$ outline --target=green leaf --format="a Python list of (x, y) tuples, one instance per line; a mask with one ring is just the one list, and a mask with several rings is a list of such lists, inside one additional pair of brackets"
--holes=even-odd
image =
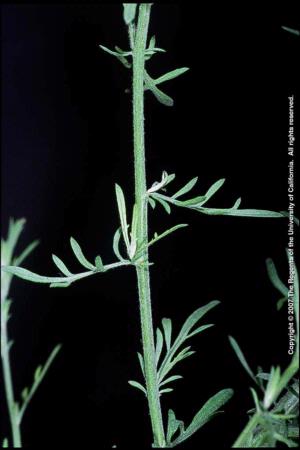
[(163, 389), (159, 391), (160, 395), (162, 395), (164, 393), (168, 393), (173, 391), (173, 389), (171, 388), (167, 388)]
[(123, 13), (123, 17), (124, 21), (127, 26), (132, 23), (135, 19), (136, 13), (137, 4), (133, 3), (127, 4), (124, 3), (123, 6), (124, 8)]
[(155, 36), (152, 36), (149, 42), (149, 49), (152, 50), (153, 50), (153, 49), (155, 46), (156, 40)]
[(90, 270), (94, 270), (97, 268), (87, 260), (83, 254), (80, 246), (76, 240), (72, 237), (70, 239), (70, 243), (73, 251), (76, 257), (81, 264), (81, 265)]
[(263, 400), (264, 407), (265, 409), (269, 409), (271, 405), (275, 402), (280, 392), (281, 391), (280, 386), (281, 371), (279, 365), (277, 368), (273, 367), (271, 368), (270, 377), (268, 381), (268, 383), (266, 387), (264, 401)]
[(284, 26), (281, 26), (282, 29), (288, 32), (297, 36), (300, 36), (300, 31), (296, 29)]
[(128, 233), (128, 227), (126, 213), (126, 209), (125, 200), (123, 192), (121, 188), (118, 184), (115, 184), (116, 195), (117, 199), (118, 208), (122, 231), (123, 236), (126, 246), (128, 254), (130, 253), (130, 243)]
[(143, 387), (140, 383), (133, 380), (129, 380), (128, 383), (132, 386), (140, 390), (147, 396), (147, 392), (144, 386)]
[(154, 208), (155, 210), (156, 202), (153, 198), (152, 199), (149, 195), (148, 200), (153, 210)]
[(181, 342), (186, 339), (193, 326), (209, 311), (220, 303), (218, 300), (215, 300), (210, 302), (206, 305), (197, 309), (196, 311), (189, 316), (182, 327), (182, 328), (176, 340), (176, 344), (177, 343)]
[(219, 392), (209, 399), (195, 416), (190, 424), (185, 431), (181, 433), (179, 437), (173, 442), (173, 445), (177, 445), (187, 439), (210, 420), (211, 420), (221, 407), (232, 397), (233, 393), (233, 389), (224, 389)]
[(257, 380), (253, 372), (247, 362), (245, 357), (238, 344), (236, 340), (231, 336), (229, 336), (229, 340), (231, 345), (237, 356), (240, 362), (248, 374), (254, 381), (257, 385)]
[(189, 70), (190, 69), (186, 67), (182, 67), (171, 71), (165, 74), (154, 80), (154, 82), (156, 85), (161, 83), (175, 78), (181, 75)]
[(256, 409), (257, 412), (261, 412), (260, 402), (259, 401), (256, 391), (252, 388), (250, 388), (250, 390), (252, 394), (254, 401)]
[(9, 448), (9, 443), (7, 438), (5, 438), (2, 443), (2, 448)]
[(171, 209), (169, 204), (164, 200), (159, 197), (157, 197), (156, 200), (164, 207), (165, 211), (169, 214), (171, 213)]
[(18, 416), (19, 423), (21, 423), (22, 419), (27, 407), (36, 391), (49, 369), (62, 346), (59, 344), (53, 350), (50, 354), (44, 366), (38, 366), (34, 374), (34, 379), (32, 387), (25, 393), (28, 395), (22, 395), (23, 399), (23, 403), (20, 409)]
[(196, 177), (192, 179), (178, 191), (174, 194), (173, 193), (172, 198), (178, 198), (178, 197), (183, 195), (189, 192), (195, 185), (197, 183), (198, 177)]
[(22, 390), (21, 395), (21, 397), (24, 402), (28, 396), (29, 392), (29, 391), (28, 387), (26, 387)]
[(160, 387), (169, 383), (173, 381), (175, 381), (179, 379), (180, 379), (184, 378), (180, 375), (174, 375), (169, 377), (159, 384)]
[(25, 250), (17, 257), (13, 260), (13, 265), (18, 266), (28, 257), (37, 246), (39, 244), (39, 240), (35, 240), (25, 248)]
[(157, 365), (162, 351), (163, 345), (163, 336), (161, 330), (158, 328), (157, 327), (156, 334), (156, 347), (155, 349), (156, 353), (156, 363)]
[(179, 428), (182, 434), (184, 431), (184, 424), (183, 422), (176, 419), (175, 414), (173, 410), (169, 409), (168, 414), (168, 418), (167, 437), (167, 442), (169, 445), (170, 446), (173, 437), (178, 430)]
[(138, 357), (140, 366), (144, 377), (145, 377), (145, 373), (144, 362), (143, 355), (142, 357), (141, 353), (137, 352)]
[(179, 205), (182, 206), (189, 207), (198, 206), (206, 201), (206, 197), (204, 196), (196, 196), (198, 197), (194, 197), (194, 198), (182, 201), (180, 201)]
[(34, 376), (34, 382), (38, 382), (41, 376), (42, 371), (42, 367), (40, 364), (35, 371)]
[(238, 209), (241, 203), (241, 198), (238, 198), (234, 204), (231, 209)]
[(172, 327), (172, 323), (171, 319), (165, 318), (163, 318), (162, 321), (163, 331), (164, 329), (164, 334), (166, 345), (168, 351), (170, 350), (171, 342)]
[(103, 263), (103, 262), (100, 256), (98, 256), (100, 255), (96, 256), (95, 261), (95, 265), (98, 270), (102, 272), (103, 271), (105, 270)]
[(225, 183), (225, 179), (223, 178), (215, 182), (208, 190), (204, 196), (206, 198), (202, 201), (200, 201), (198, 206), (200, 206), (206, 203), (212, 196), (216, 194), (216, 193), (223, 185)]
[(189, 338), (201, 332), (206, 330), (207, 329), (208, 329), (215, 325), (213, 324), (205, 324), (207, 325), (203, 325), (197, 328), (189, 334), (188, 333), (187, 338)]
[(269, 218), (282, 218), (286, 216), (280, 212), (275, 212), (267, 210), (245, 209), (234, 209), (230, 208), (226, 209), (216, 208), (208, 208), (200, 207), (196, 209), (204, 214), (211, 215), (222, 215), (233, 216), (246, 217)]
[(154, 243), (170, 234), (178, 229), (188, 226), (188, 224), (179, 224), (167, 230), (161, 234), (156, 236), (149, 242), (148, 246), (150, 246), (154, 244)]
[(145, 86), (145, 90), (149, 89), (157, 99), (159, 102), (166, 106), (172, 106), (175, 104), (174, 103), (173, 99), (164, 93), (159, 89), (156, 86), (154, 80), (150, 77), (146, 71), (144, 72)]
[(275, 288), (286, 298), (288, 295), (288, 288), (287, 288), (279, 277), (274, 263), (272, 259), (268, 258), (266, 261), (266, 265), (269, 278)]
[(56, 277), (48, 277), (39, 275), (32, 272), (26, 269), (20, 267), (10, 266), (1, 267), (1, 269), (5, 272), (10, 273), (19, 277), (20, 278), (30, 281), (38, 283), (48, 283), (52, 281), (58, 282), (64, 278)]
[(55, 255), (53, 253), (52, 257), (53, 261), (55, 264), (63, 274), (67, 276), (71, 276), (73, 275), (68, 269), (62, 261), (62, 260)]
[(127, 260), (123, 258), (120, 253), (119, 246), (120, 238), (122, 233), (121, 231), (121, 227), (119, 227), (116, 231), (114, 235), (113, 242), (113, 248), (114, 252), (118, 259), (122, 262), (126, 261)]

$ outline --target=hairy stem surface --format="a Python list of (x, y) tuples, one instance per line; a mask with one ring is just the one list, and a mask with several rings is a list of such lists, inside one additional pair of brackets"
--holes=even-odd
[[(144, 81), (145, 53), (151, 5), (149, 4), (141, 4), (139, 8), (139, 15), (134, 42), (133, 57), (133, 116), (134, 150), (135, 192), (135, 201), (137, 206), (138, 218), (137, 239), (138, 243), (148, 243), (148, 224), (146, 188), (145, 148), (144, 127)], [(136, 266), (140, 307), (141, 326), (147, 395), (155, 447), (165, 447), (165, 441), (158, 385), (152, 316), (151, 304), (150, 277), (148, 262), (147, 244)]]

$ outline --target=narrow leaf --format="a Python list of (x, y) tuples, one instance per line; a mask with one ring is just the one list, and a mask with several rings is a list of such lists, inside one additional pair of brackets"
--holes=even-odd
[(168, 393), (173, 391), (173, 389), (171, 388), (166, 388), (164, 389), (163, 389), (159, 391), (160, 395), (164, 393)]
[(81, 264), (81, 265), (90, 270), (95, 270), (95, 266), (88, 261), (83, 254), (80, 246), (76, 240), (72, 237), (70, 239), (70, 243), (73, 251), (76, 257)]
[(170, 350), (171, 342), (172, 327), (172, 323), (171, 319), (165, 318), (162, 319), (162, 324), (164, 332), (165, 339), (166, 345), (168, 351)]
[(189, 70), (190, 69), (186, 67), (182, 67), (171, 71), (165, 74), (154, 80), (154, 82), (156, 85), (161, 83), (175, 78), (183, 74)]
[(116, 195), (117, 199), (118, 208), (122, 231), (123, 236), (127, 249), (128, 254), (130, 250), (130, 245), (128, 233), (128, 227), (126, 213), (126, 209), (125, 198), (123, 192), (121, 188), (118, 184), (115, 184)]
[(158, 362), (162, 351), (163, 345), (163, 336), (161, 330), (158, 328), (157, 327), (156, 334), (156, 346), (155, 351), (156, 349), (156, 363), (158, 366)]
[(288, 289), (284, 284), (280, 278), (279, 278), (277, 270), (273, 261), (270, 257), (266, 261), (266, 265), (269, 278), (273, 285), (280, 293), (286, 297), (288, 296)]
[(95, 265), (98, 270), (103, 271), (105, 270), (103, 263), (103, 262), (100, 256), (98, 256), (100, 255), (96, 256), (95, 261)]
[(164, 207), (165, 211), (169, 214), (171, 213), (171, 209), (169, 204), (164, 200), (159, 197), (157, 197), (156, 200)]
[(30, 255), (37, 246), (39, 244), (39, 240), (35, 240), (25, 248), (25, 249), (18, 257), (13, 260), (13, 265), (18, 266)]
[(169, 383), (173, 381), (175, 381), (179, 379), (180, 379), (184, 378), (180, 375), (174, 375), (172, 376), (171, 376), (160, 383), (160, 387)]
[(53, 261), (55, 264), (63, 274), (67, 276), (71, 276), (73, 275), (68, 269), (61, 259), (57, 257), (57, 256), (53, 254), (52, 257)]
[(296, 29), (284, 26), (281, 26), (282, 29), (288, 32), (297, 36), (300, 36), (300, 31)]
[(213, 324), (208, 324), (201, 326), (197, 328), (192, 332), (187, 335), (187, 338), (189, 338), (201, 332), (206, 330), (207, 329), (208, 329), (215, 325)]
[(172, 198), (178, 198), (178, 197), (183, 195), (190, 191), (195, 185), (197, 183), (198, 177), (196, 177), (192, 179), (178, 191), (174, 194), (173, 193)]
[(144, 386), (143, 387), (140, 383), (133, 380), (129, 380), (128, 383), (132, 386), (140, 390), (147, 396), (147, 392)]
[(155, 210), (156, 202), (153, 198), (149, 196), (148, 199), (149, 202), (153, 210), (154, 208)]
[(245, 357), (238, 344), (236, 340), (231, 336), (229, 336), (229, 340), (231, 345), (239, 360), (242, 365), (248, 374), (255, 382), (257, 385), (257, 380), (253, 372), (247, 362)]
[(188, 224), (179, 224), (167, 230), (161, 234), (156, 236), (150, 241), (148, 246), (150, 246), (154, 244), (154, 243), (170, 234), (178, 229), (188, 226)]
[(142, 357), (141, 353), (137, 352), (138, 357), (140, 366), (144, 377), (145, 377), (145, 373), (144, 362), (143, 355)]
[(183, 325), (181, 330), (176, 340), (176, 342), (181, 342), (186, 339), (187, 336), (191, 330), (194, 325), (208, 312), (213, 308), (219, 304), (220, 302), (216, 300), (210, 302), (206, 305), (197, 309), (196, 311), (189, 316)]
[(29, 391), (28, 387), (26, 387), (22, 390), (21, 395), (21, 397), (24, 402), (28, 396), (29, 392)]
[(9, 443), (7, 438), (5, 438), (2, 443), (2, 448), (9, 448)]
[(119, 227), (116, 231), (114, 235), (113, 242), (113, 249), (115, 254), (120, 261), (124, 262), (126, 260), (121, 256), (119, 248), (119, 244), (121, 236), (121, 227)]

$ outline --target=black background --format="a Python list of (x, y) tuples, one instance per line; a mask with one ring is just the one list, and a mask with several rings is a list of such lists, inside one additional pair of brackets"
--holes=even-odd
[[(28, 219), (18, 247), (19, 252), (33, 239), (40, 238), (41, 244), (23, 266), (44, 275), (57, 275), (57, 270), (51, 259), (52, 252), (62, 258), (71, 270), (80, 271), (70, 249), (69, 238), (75, 236), (89, 259), (101, 254), (105, 264), (113, 261), (112, 238), (118, 224), (114, 187), (115, 181), (123, 187), (128, 204), (133, 200), (133, 177), (131, 99), (125, 90), (130, 87), (130, 73), (116, 59), (100, 50), (98, 45), (127, 47), (126, 31), (122, 22), (122, 5), (15, 5), (2, 5), (2, 235), (6, 236), (9, 217)], [(227, 181), (211, 202), (212, 206), (229, 208), (240, 195), (243, 207), (279, 210), (287, 209), (287, 150), (288, 96), (294, 94), (297, 108), (299, 38), (282, 30), (281, 25), (297, 28), (295, 8), (286, 2), (269, 10), (267, 14), (252, 6), (195, 7), (175, 4), (153, 5), (150, 30), (157, 38), (157, 45), (167, 49), (167, 53), (155, 55), (147, 65), (154, 78), (176, 67), (188, 66), (191, 70), (178, 79), (166, 83), (163, 90), (176, 99), (174, 108), (163, 107), (148, 91), (146, 95), (146, 142), (148, 185), (160, 179), (162, 170), (177, 174), (168, 192), (174, 192), (194, 176), (200, 176), (195, 193), (202, 194), (217, 179), (225, 177)], [(274, 259), (283, 278), (287, 279), (287, 266), (284, 249), (287, 243), (287, 220), (276, 220), (202, 216), (190, 210), (173, 210), (170, 217), (158, 206), (150, 215), (150, 233), (162, 231), (177, 223), (189, 223), (189, 227), (163, 240), (151, 252), (152, 299), (155, 324), (159, 324), (162, 317), (172, 317), (175, 332), (191, 312), (213, 299), (222, 301), (202, 323), (216, 323), (215, 327), (193, 339), (192, 346), (198, 352), (176, 369), (185, 378), (177, 382), (175, 391), (162, 397), (164, 414), (170, 407), (187, 423), (208, 398), (222, 388), (233, 387), (235, 395), (225, 408), (226, 413), (209, 423), (182, 447), (193, 447), (201, 443), (229, 448), (247, 421), (246, 411), (253, 406), (249, 388), (251, 381), (238, 362), (228, 342), (227, 335), (231, 334), (237, 339), (254, 369), (260, 364), (267, 371), (272, 364), (288, 364), (287, 314), (276, 312), (277, 294), (267, 278), (265, 263), (267, 256)], [(57, 290), (15, 279), (11, 292), (14, 302), (8, 331), (15, 342), (11, 355), (16, 392), (30, 384), (34, 370), (59, 341), (63, 344), (62, 350), (30, 406), (23, 424), (24, 446), (96, 445), (101, 448), (150, 445), (152, 441), (145, 399), (126, 383), (128, 379), (141, 379), (136, 354), (141, 349), (138, 304), (134, 270), (124, 268), (78, 282), (67, 289)], [(3, 419), (1, 436), (8, 434), (8, 424)], [(5, 404), (1, 403), (1, 418), (6, 414)]]

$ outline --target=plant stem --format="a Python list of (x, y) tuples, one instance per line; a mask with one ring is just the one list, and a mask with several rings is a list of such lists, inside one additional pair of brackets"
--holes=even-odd
[(258, 424), (259, 422), (260, 416), (258, 412), (256, 412), (249, 421), (248, 423), (232, 446), (232, 448), (241, 448), (248, 447), (249, 436), (252, 434), (255, 428)]
[(21, 434), (20, 425), (18, 419), (18, 413), (15, 402), (11, 370), (10, 364), (9, 351), (9, 345), (7, 329), (7, 323), (8, 317), (4, 310), (4, 303), (6, 299), (1, 296), (1, 353), (2, 365), (4, 384), (5, 394), (7, 402), (12, 433), (13, 445), (14, 448), (21, 448), (22, 444), (21, 439)]
[[(140, 4), (138, 22), (134, 41), (133, 60), (133, 117), (134, 151), (135, 191), (135, 199), (138, 217), (137, 236), (137, 240), (138, 244), (142, 242), (148, 243), (148, 223), (146, 187), (145, 147), (144, 128), (144, 84), (145, 52), (149, 22), (151, 5), (149, 4)], [(160, 402), (156, 362), (152, 316), (150, 284), (150, 276), (148, 262), (149, 260), (147, 246), (146, 246), (139, 261), (145, 263), (144, 265), (136, 264), (140, 309), (141, 325), (146, 385), (148, 402), (155, 447), (165, 447), (165, 440)]]

